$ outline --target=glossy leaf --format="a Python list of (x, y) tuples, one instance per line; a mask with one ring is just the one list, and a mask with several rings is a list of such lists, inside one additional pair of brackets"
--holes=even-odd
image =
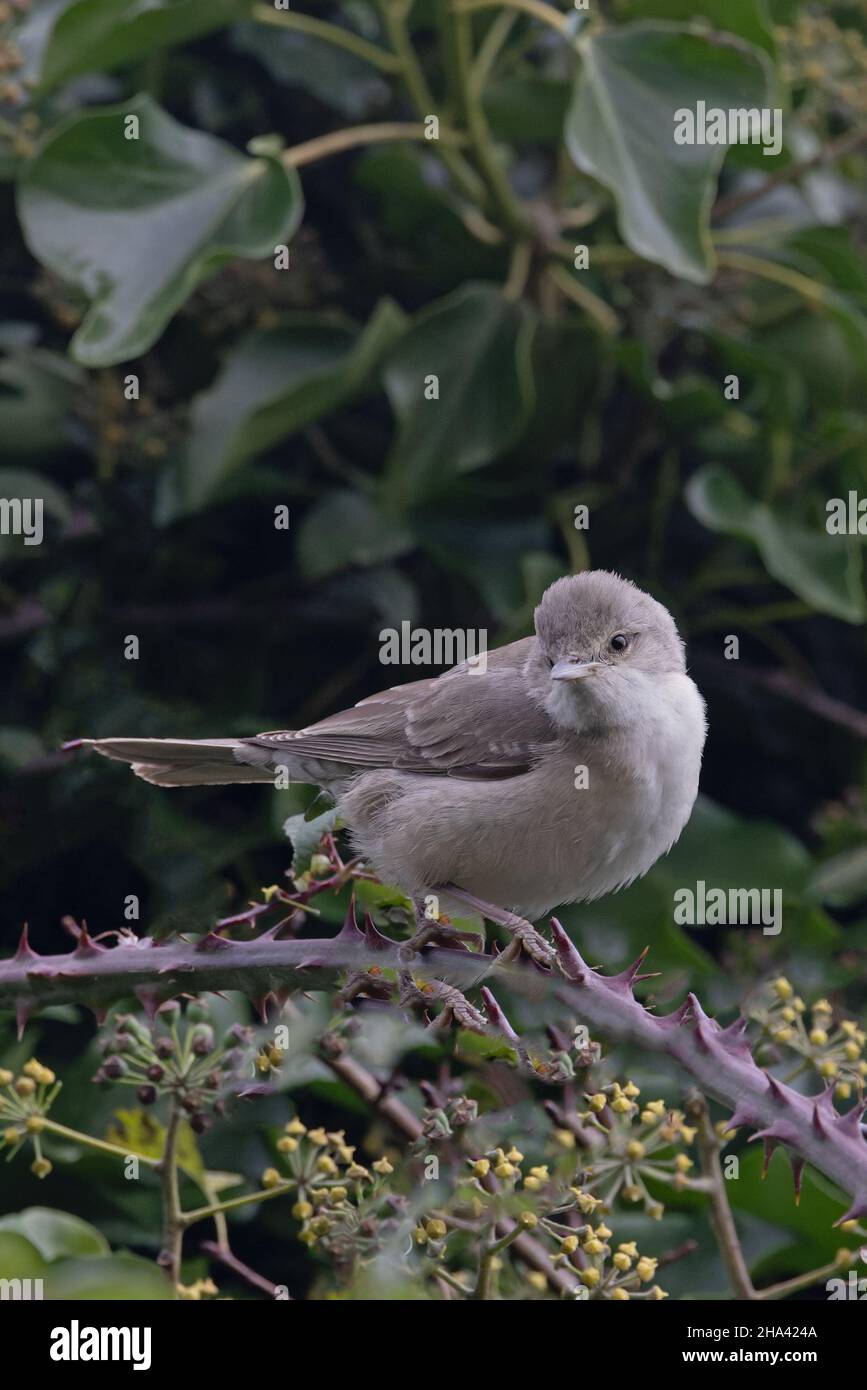
[(111, 70), (125, 63), (137, 61), (166, 46), (185, 42), (239, 19), (248, 11), (250, 0), (46, 0), (32, 9), (17, 40), (27, 60), (27, 72), (43, 90), (54, 88), (77, 74), (98, 69)]
[[(92, 305), (71, 343), (74, 357), (86, 366), (109, 365), (143, 353), (160, 335), (174, 312), (205, 277), (233, 256), (265, 257), (295, 232), (301, 216), (302, 199), (297, 176), (270, 153), (250, 159), (214, 137), (183, 127), (145, 95), (124, 104), (75, 115), (50, 135), (24, 173), (18, 191), (18, 211), (29, 248), (48, 268), (83, 292)], [(136, 127), (131, 118), (138, 118), (138, 138), (125, 138)]]
[(19, 1213), (0, 1218), (0, 1233), (14, 1233), (27, 1239), (47, 1263), (65, 1256), (88, 1256), (109, 1254), (109, 1246), (101, 1232), (76, 1216), (66, 1212), (43, 1207), (31, 1207)]
[(346, 321), (298, 314), (275, 328), (251, 333), (231, 352), (215, 384), (193, 402), (190, 442), (174, 476), (167, 480), (157, 506), (161, 522), (198, 509), (218, 497), (243, 464), (309, 423), (331, 413), (365, 389), (383, 356), (401, 334), (406, 317), (391, 300), (383, 300), (362, 332)]
[(320, 579), (339, 570), (353, 566), (366, 567), (396, 558), (412, 547), (412, 538), (405, 528), (382, 514), (371, 499), (362, 494), (345, 489), (327, 494), (305, 518), (298, 535), (297, 551), (302, 573), (309, 579)]
[(720, 467), (708, 465), (693, 475), (686, 488), (686, 500), (694, 516), (711, 530), (748, 539), (758, 548), (769, 574), (817, 609), (851, 623), (864, 622), (867, 612), (860, 581), (861, 559), (857, 538), (829, 535), (820, 523), (813, 529), (748, 496), (734, 476)]
[(700, 99), (710, 108), (761, 108), (768, 104), (768, 69), (766, 55), (748, 45), (712, 40), (665, 23), (635, 23), (620, 29), (607, 29), (581, 43), (582, 62), (565, 126), (566, 146), (578, 167), (604, 184), (615, 198), (622, 237), (636, 253), (695, 283), (708, 283), (715, 266), (709, 231), (709, 214), (716, 178), (726, 153), (726, 146), (675, 144), (675, 113), (683, 107), (694, 111)]
[(389, 491), (398, 499), (413, 495), (419, 500), (438, 492), (455, 476), (487, 465), (511, 445), (529, 417), (534, 397), (530, 353), (535, 324), (527, 311), (488, 285), (468, 285), (418, 315), (384, 370), (385, 386), (400, 428), (388, 462)]

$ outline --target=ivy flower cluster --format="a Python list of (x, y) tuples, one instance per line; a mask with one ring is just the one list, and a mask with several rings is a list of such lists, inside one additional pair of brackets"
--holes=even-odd
[[(588, 1106), (576, 1116), (583, 1127), (599, 1140), (587, 1153), (589, 1161), (578, 1168), (574, 1180), (582, 1190), (591, 1193), (610, 1210), (617, 1198), (633, 1204), (641, 1203), (648, 1214), (658, 1220), (662, 1218), (665, 1206), (648, 1188), (648, 1180), (680, 1189), (688, 1187), (694, 1161), (685, 1150), (694, 1143), (696, 1128), (687, 1123), (684, 1112), (667, 1106), (663, 1099), (640, 1101), (640, 1089), (630, 1079), (623, 1085), (616, 1081), (584, 1096)], [(568, 1149), (574, 1145), (576, 1139), (570, 1130), (554, 1130), (554, 1140)]]
[(835, 1082), (835, 1097), (840, 1100), (846, 1100), (863, 1091), (867, 1077), (867, 1061), (863, 1056), (867, 1034), (854, 1020), (844, 1020), (835, 1025), (831, 1003), (822, 998), (808, 1007), (787, 978), (781, 976), (773, 981), (750, 1008), (750, 1016), (761, 1025), (764, 1045), (773, 1047), (779, 1055), (791, 1051), (799, 1060), (785, 1080), (790, 1081), (810, 1068), (827, 1084)]
[(52, 1170), (52, 1164), (42, 1153), (41, 1136), (45, 1128), (45, 1118), (62, 1085), (56, 1078), (55, 1073), (32, 1057), (24, 1065), (18, 1077), (10, 1069), (0, 1069), (0, 1148), (8, 1148), (7, 1161), (11, 1160), (28, 1140), (33, 1145), (34, 1155), (31, 1170), (37, 1178), (45, 1178)]
[(855, 117), (863, 117), (867, 110), (867, 46), (861, 33), (854, 25), (843, 26), (833, 16), (806, 13), (795, 18), (791, 25), (775, 28), (775, 35), (782, 57), (783, 76), (791, 85), (804, 87), (809, 94), (801, 115), (810, 118), (819, 108), (817, 94), (829, 98), (846, 113)]
[(606, 1203), (579, 1185), (566, 1186), (547, 1164), (531, 1164), (514, 1144), (507, 1149), (499, 1147), (467, 1160), (468, 1174), (458, 1186), (453, 1205), (424, 1217), (414, 1229), (414, 1243), (433, 1275), (468, 1298), (474, 1295), (461, 1267), (469, 1248), (467, 1236), (482, 1251), (478, 1281), (521, 1279), (543, 1294), (549, 1286), (544, 1272), (527, 1268), (516, 1240), (525, 1231), (541, 1241), (553, 1264), (567, 1266), (574, 1273), (578, 1298), (618, 1301), (665, 1298), (665, 1292), (655, 1281), (657, 1259), (640, 1253), (634, 1241), (616, 1243), (611, 1227), (606, 1223)]
[(261, 1176), (262, 1187), (271, 1190), (284, 1189), (294, 1195), (292, 1214), (300, 1224), (299, 1238), (309, 1249), (316, 1247), (345, 1272), (352, 1270), (358, 1262), (375, 1254), (387, 1235), (396, 1231), (406, 1206), (406, 1199), (389, 1190), (388, 1179), (395, 1171), (387, 1156), (378, 1157), (369, 1167), (356, 1160), (356, 1146), (347, 1143), (345, 1132), (306, 1127), (297, 1116), (286, 1124), (276, 1144), (282, 1167), (269, 1167)]
[(225, 1114), (227, 1095), (237, 1089), (238, 1078), (252, 1062), (252, 1029), (235, 1024), (221, 1041), (216, 1040), (206, 1004), (194, 999), (184, 1011), (175, 1000), (165, 1005), (150, 1026), (133, 1014), (117, 1014), (111, 1032), (101, 1042), (103, 1061), (92, 1079), (99, 1084), (135, 1085), (138, 1101), (145, 1106), (153, 1105), (162, 1095), (176, 1095), (195, 1133), (202, 1134), (211, 1125), (213, 1116)]

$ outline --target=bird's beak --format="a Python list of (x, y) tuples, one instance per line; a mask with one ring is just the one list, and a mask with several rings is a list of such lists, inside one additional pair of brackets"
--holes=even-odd
[(602, 668), (599, 662), (580, 662), (566, 659), (557, 662), (550, 671), (551, 680), (566, 681), (576, 681), (595, 674)]

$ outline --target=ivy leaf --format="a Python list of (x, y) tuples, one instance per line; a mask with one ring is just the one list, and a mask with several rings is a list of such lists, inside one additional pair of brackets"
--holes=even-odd
[(169, 45), (182, 43), (241, 18), (249, 9), (250, 0), (71, 0), (45, 0), (29, 14), (16, 37), (25, 59), (27, 75), (36, 80), (41, 90), (48, 90), (81, 73), (114, 68), (138, 60)]
[(27, 1239), (36, 1249), (43, 1260), (50, 1262), (66, 1256), (78, 1256), (105, 1255), (109, 1253), (109, 1245), (102, 1233), (78, 1217), (64, 1211), (41, 1207), (30, 1207), (18, 1213), (0, 1218), (0, 1232), (16, 1234)]
[[(387, 490), (399, 501), (411, 497), (418, 502), (439, 491), (455, 476), (483, 466), (507, 450), (528, 420), (535, 396), (530, 356), (535, 323), (524, 307), (505, 298), (496, 288), (471, 283), (419, 313), (384, 369), (384, 384), (400, 426), (387, 467)], [(426, 382), (435, 377), (437, 398), (426, 399)]]
[(334, 830), (338, 814), (336, 807), (332, 807), (310, 820), (304, 812), (287, 817), (283, 824), (283, 831), (292, 844), (293, 851), (292, 874), (294, 878), (307, 871), (313, 855), (317, 852), (320, 840), (326, 832)]
[(850, 907), (867, 899), (867, 845), (860, 845), (844, 851), (821, 863), (816, 869), (807, 887), (808, 896), (818, 901), (829, 903), (835, 907)]
[[(161, 334), (172, 315), (201, 281), (232, 256), (263, 257), (290, 238), (299, 224), (303, 203), (297, 175), (264, 149), (257, 158), (246, 158), (227, 144), (178, 123), (144, 94), (126, 103), (73, 116), (50, 135), (25, 170), (18, 188), (18, 213), (29, 249), (49, 269), (81, 290), (92, 305), (70, 344), (74, 358), (88, 367), (112, 365), (145, 352)], [(126, 138), (132, 116), (138, 119), (138, 138)]]
[(367, 387), (382, 357), (401, 334), (406, 317), (391, 300), (383, 300), (362, 332), (346, 321), (310, 315), (294, 315), (276, 327), (248, 334), (230, 354), (215, 384), (193, 402), (191, 439), (175, 473), (164, 475), (157, 510), (158, 521), (165, 522), (201, 508), (219, 497), (244, 463), (311, 422), (336, 410)]
[(681, 107), (693, 110), (700, 99), (710, 108), (761, 108), (768, 105), (770, 70), (766, 54), (738, 41), (701, 37), (672, 23), (638, 23), (589, 36), (578, 45), (583, 59), (563, 133), (570, 154), (579, 169), (599, 180), (614, 195), (623, 240), (638, 254), (665, 267), (673, 274), (704, 285), (711, 279), (715, 267), (708, 222), (715, 180), (727, 151), (724, 145), (677, 145), (674, 140), (675, 114)]
[[(153, 1158), (160, 1158), (165, 1149), (166, 1133), (165, 1126), (150, 1113), (141, 1109), (121, 1110), (116, 1111), (106, 1133), (107, 1141), (127, 1150), (130, 1154)], [(194, 1132), (187, 1121), (183, 1120), (179, 1127), (177, 1147), (178, 1166), (185, 1172), (206, 1192), (206, 1172)]]
[(663, 19), (686, 23), (696, 21), (714, 28), (732, 32), (774, 56), (776, 46), (765, 0), (702, 0), (700, 11), (694, 0), (634, 0), (632, 11), (636, 19)]
[(413, 539), (410, 533), (393, 519), (384, 515), (369, 498), (360, 493), (342, 489), (324, 495), (305, 517), (298, 534), (297, 551), (300, 568), (305, 578), (319, 580), (342, 569), (354, 566), (365, 567), (397, 558), (412, 547)]
[(66, 415), (83, 375), (62, 356), (36, 347), (9, 354), (0, 361), (0, 457), (7, 455), (18, 456), (54, 449), (64, 442)]
[(685, 493), (687, 504), (695, 517), (710, 530), (749, 539), (759, 550), (768, 573), (813, 607), (850, 623), (861, 623), (867, 618), (867, 608), (860, 580), (861, 558), (856, 538), (829, 535), (822, 525), (812, 529), (747, 496), (734, 476), (721, 467), (709, 465), (700, 469), (688, 482)]

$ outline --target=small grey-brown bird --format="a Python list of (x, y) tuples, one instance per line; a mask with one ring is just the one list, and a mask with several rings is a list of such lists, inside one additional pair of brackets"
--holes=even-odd
[(400, 885), (418, 907), (432, 894), (446, 910), (469, 909), (512, 929), (537, 959), (549, 959), (548, 947), (526, 924), (558, 905), (594, 899), (634, 881), (674, 844), (687, 821), (696, 796), (706, 727), (704, 701), (686, 671), (683, 645), (669, 610), (628, 581), (606, 571), (592, 571), (558, 580), (548, 588), (535, 612), (535, 635), (489, 652), (483, 672), (465, 662), (443, 675), (388, 689), (302, 730), (268, 732), (249, 738), (190, 740), (118, 738), (84, 740), (102, 755), (132, 763), (135, 774), (161, 787), (238, 782), (273, 782), (280, 768), (289, 781), (319, 785), (333, 794), (357, 850), (385, 882)]

